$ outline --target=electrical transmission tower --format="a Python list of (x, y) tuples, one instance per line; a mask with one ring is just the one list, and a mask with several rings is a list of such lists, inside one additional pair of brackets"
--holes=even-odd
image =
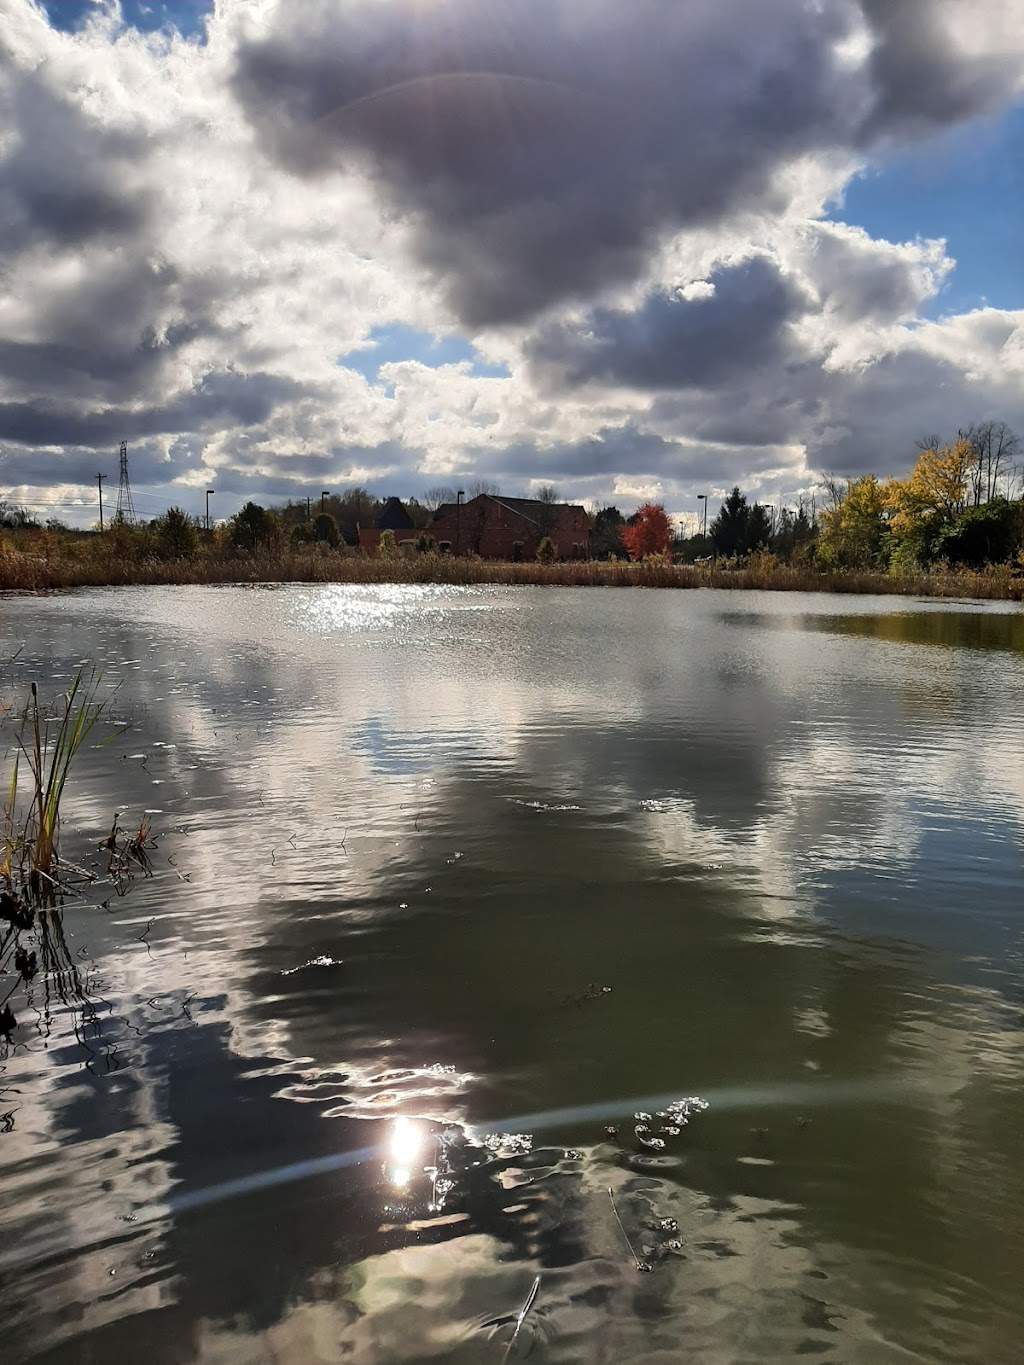
[(127, 442), (123, 440), (120, 444), (120, 475), (115, 517), (115, 521), (134, 525), (136, 520), (130, 485), (128, 467)]

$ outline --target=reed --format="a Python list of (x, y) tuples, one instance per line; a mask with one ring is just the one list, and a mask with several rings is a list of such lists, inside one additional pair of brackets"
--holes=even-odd
[[(58, 882), (60, 814), (61, 804), (72, 765), (107, 703), (97, 699), (102, 676), (93, 673), (87, 682), (80, 670), (65, 696), (54, 735), (41, 713), (37, 686), (33, 682), (21, 732), (17, 738), (11, 776), (4, 800), (2, 853), (0, 857), (0, 877), (9, 893), (38, 902), (51, 902)], [(23, 784), (22, 758), (27, 762), (28, 781)]]
[(782, 563), (771, 554), (755, 554), (742, 563), (675, 564), (661, 556), (636, 563), (621, 561), (520, 562), (513, 563), (429, 554), (399, 554), (383, 557), (322, 545), (290, 546), (243, 556), (208, 547), (192, 558), (169, 560), (118, 552), (118, 546), (98, 537), (82, 542), (39, 545), (29, 540), (0, 554), (0, 589), (43, 592), (82, 587), (293, 582), (311, 583), (479, 585), (741, 589), (993, 599), (1024, 601), (1024, 576), (1012, 565), (997, 565), (978, 571), (937, 567), (910, 573), (848, 570), (820, 570), (810, 566)]

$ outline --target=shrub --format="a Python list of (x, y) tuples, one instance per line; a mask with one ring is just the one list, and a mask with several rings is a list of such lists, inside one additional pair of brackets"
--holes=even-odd
[(333, 548), (338, 548), (341, 538), (337, 523), (332, 515), (326, 512), (321, 512), (315, 518), (312, 529), (312, 537), (315, 541), (328, 544)]
[(240, 510), (232, 520), (229, 533), (231, 549), (245, 553), (254, 553), (259, 549), (275, 549), (279, 543), (281, 535), (279, 524), (273, 514), (261, 506), (250, 501)]
[(550, 564), (554, 562), (557, 556), (555, 545), (549, 536), (544, 536), (539, 543), (536, 553), (536, 557), (537, 561), (543, 564)]
[(388, 528), (381, 532), (378, 547), (378, 554), (381, 558), (388, 559), (394, 558), (396, 553), (396, 543), (393, 531)]
[(195, 522), (181, 509), (172, 505), (154, 524), (153, 529), (155, 534), (157, 553), (167, 559), (184, 559), (191, 558), (197, 553), (199, 541)]

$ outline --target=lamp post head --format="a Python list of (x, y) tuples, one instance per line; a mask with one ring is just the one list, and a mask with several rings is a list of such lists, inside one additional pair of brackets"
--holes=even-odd
[(465, 492), (460, 488), (457, 492), (457, 502), (465, 497)]

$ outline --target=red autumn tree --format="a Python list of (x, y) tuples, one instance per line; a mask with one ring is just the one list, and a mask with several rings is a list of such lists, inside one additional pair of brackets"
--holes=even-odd
[(649, 555), (659, 554), (667, 550), (671, 537), (671, 527), (663, 504), (646, 503), (637, 510), (635, 523), (622, 528), (620, 533), (632, 560), (638, 561)]

